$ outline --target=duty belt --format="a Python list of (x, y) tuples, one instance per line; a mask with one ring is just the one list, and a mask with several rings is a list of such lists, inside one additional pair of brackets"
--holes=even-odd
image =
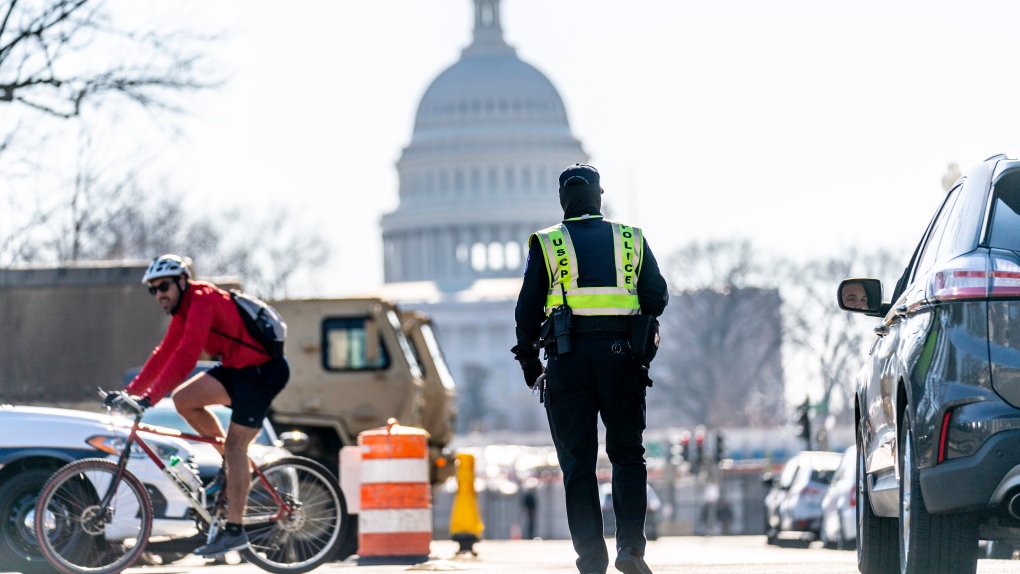
[(569, 331), (573, 334), (577, 333), (610, 332), (629, 333), (631, 329), (631, 316), (579, 316), (575, 315), (572, 319)]

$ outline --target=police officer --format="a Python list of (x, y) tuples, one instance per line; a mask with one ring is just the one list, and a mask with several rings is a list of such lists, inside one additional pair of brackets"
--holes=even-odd
[[(606, 428), (606, 450), (613, 467), (612, 484), (613, 504), (617, 522), (617, 569), (628, 574), (651, 574), (644, 560), (647, 475), (641, 436), (645, 427), (645, 391), (651, 383), (647, 375), (647, 358), (642, 365), (636, 361), (632, 327), (640, 315), (659, 317), (668, 302), (667, 286), (640, 229), (604, 219), (601, 213), (601, 189), (598, 171), (590, 165), (576, 164), (561, 172), (559, 194), (565, 221), (530, 235), (528, 262), (516, 309), (517, 346), (513, 350), (529, 387), (533, 387), (544, 372), (544, 400), (551, 432), (563, 474), (569, 528), (578, 557), (576, 564), (581, 574), (604, 574), (609, 564), (595, 470), (598, 446), (597, 419), (600, 413)], [(543, 367), (536, 343), (543, 335), (548, 367)], [(569, 322), (569, 338), (555, 329)]]

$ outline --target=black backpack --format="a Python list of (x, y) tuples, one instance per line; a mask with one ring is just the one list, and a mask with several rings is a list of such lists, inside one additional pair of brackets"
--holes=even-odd
[(231, 339), (243, 345), (265, 352), (274, 358), (280, 358), (284, 356), (284, 347), (287, 330), (286, 324), (282, 317), (274, 308), (255, 296), (248, 294), (236, 289), (231, 289), (230, 294), (249, 333), (263, 347), (259, 349), (239, 339), (213, 329), (213, 332)]

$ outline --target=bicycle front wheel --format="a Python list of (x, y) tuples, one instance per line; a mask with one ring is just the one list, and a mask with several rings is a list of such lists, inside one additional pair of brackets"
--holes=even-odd
[[(330, 559), (345, 536), (350, 519), (344, 498), (336, 481), (325, 467), (313, 461), (298, 457), (286, 457), (259, 468), (269, 485), (263, 483), (257, 474), (253, 477), (244, 518), (244, 524), (251, 546), (243, 552), (248, 560), (263, 569), (276, 574), (298, 574), (312, 570)], [(283, 513), (275, 494), (293, 509), (289, 514)]]
[(84, 459), (69, 464), (57, 471), (43, 487), (36, 507), (35, 522), (36, 536), (43, 554), (50, 563), (66, 574), (113, 574), (131, 566), (144, 550), (152, 527), (152, 511), (150, 499), (144, 485), (126, 469), (120, 477), (118, 466), (110, 461), (99, 459)]

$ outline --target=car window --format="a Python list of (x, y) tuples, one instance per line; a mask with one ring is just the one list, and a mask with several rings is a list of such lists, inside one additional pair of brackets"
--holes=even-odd
[[(955, 191), (956, 199), (952, 200), (953, 204), (948, 216), (943, 234), (936, 254), (935, 261), (943, 261), (956, 254), (959, 239), (963, 231), (970, 228), (972, 222), (966, 221), (965, 208), (967, 204), (966, 198), (968, 189), (963, 186), (959, 186)], [(970, 189), (975, 189), (972, 185)]]
[(844, 454), (839, 466), (833, 479), (835, 481), (841, 481), (852, 477), (854, 470), (856, 467), (856, 454), (855, 449), (848, 449)]
[(831, 484), (835, 471), (833, 470), (824, 470), (812, 469), (809, 481), (824, 484)]
[(780, 488), (789, 488), (792, 484), (798, 469), (800, 460), (796, 458), (788, 462), (782, 472), (779, 481)]
[(1020, 172), (1003, 175), (995, 185), (989, 240), (989, 246), (997, 248), (1006, 249), (1020, 252)]
[(951, 217), (953, 207), (959, 194), (960, 185), (950, 191), (927, 238), (913, 275), (915, 280), (929, 271), (937, 259), (939, 245)]
[(954, 209), (958, 213), (953, 216), (958, 226), (952, 233), (948, 228), (942, 242), (939, 257), (960, 255), (971, 252), (978, 243), (987, 203), (988, 187), (985, 182), (975, 178), (971, 178), (964, 181), (960, 196)]

